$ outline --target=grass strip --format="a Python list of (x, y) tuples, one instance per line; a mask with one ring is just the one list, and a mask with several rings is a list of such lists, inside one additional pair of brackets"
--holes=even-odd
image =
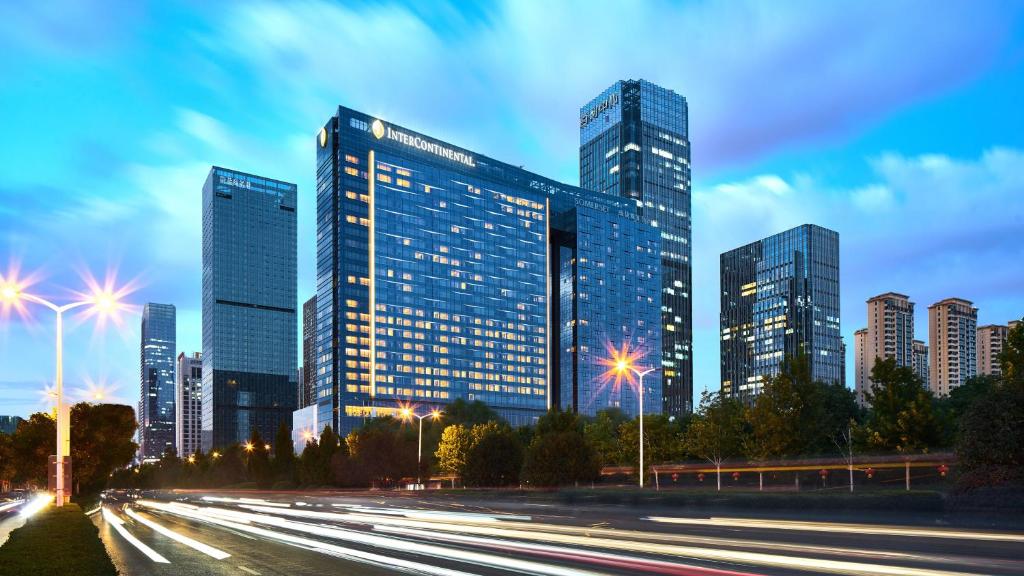
[(98, 530), (77, 504), (67, 504), (59, 509), (51, 504), (29, 519), (25, 525), (13, 531), (8, 540), (0, 549), (0, 574), (7, 576), (66, 576), (70, 575), (117, 576), (117, 572), (99, 536)]

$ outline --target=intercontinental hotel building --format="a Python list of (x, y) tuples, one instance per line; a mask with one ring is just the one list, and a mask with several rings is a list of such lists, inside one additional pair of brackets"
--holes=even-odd
[[(587, 414), (609, 407), (620, 407), (628, 414), (638, 413), (636, 390), (610, 377), (601, 360), (624, 342), (644, 353), (644, 366), (662, 366), (660, 236), (657, 229), (637, 218), (635, 201), (566, 185), (362, 113), (341, 106), (317, 136), (316, 422), (346, 433), (370, 417), (392, 414), (405, 402), (435, 409), (459, 398), (483, 401), (514, 425), (530, 423), (553, 405)], [(650, 378), (644, 389), (646, 412), (661, 412), (662, 383)]]

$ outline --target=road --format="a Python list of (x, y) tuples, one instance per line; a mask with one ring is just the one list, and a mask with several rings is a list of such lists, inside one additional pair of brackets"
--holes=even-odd
[(878, 574), (920, 576), (972, 574), (1024, 574), (1024, 532), (929, 525), (902, 525), (686, 515), (648, 508), (612, 507), (571, 508), (553, 504), (382, 493), (318, 495), (191, 492), (155, 494), (148, 498), (109, 501), (93, 518), (116, 565), (123, 575), (215, 575), (424, 574), (450, 576), (477, 574), (540, 574), (544, 575), (645, 574), (720, 576), (755, 574)]

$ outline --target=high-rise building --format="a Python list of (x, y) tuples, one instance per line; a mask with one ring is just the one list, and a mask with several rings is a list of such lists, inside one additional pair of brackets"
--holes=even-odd
[[(514, 425), (531, 423), (551, 405), (565, 405), (584, 412), (613, 404), (631, 410), (631, 399), (613, 384), (592, 387), (593, 370), (611, 345), (631, 344), (649, 352), (640, 363), (661, 365), (660, 339), (650, 325), (658, 319), (658, 231), (640, 222), (629, 202), (563, 184), (341, 106), (317, 139), (318, 269), (316, 367), (319, 428), (330, 424), (345, 434), (370, 416), (392, 414), (405, 403), (439, 407), (458, 398), (483, 401)], [(660, 413), (660, 386), (645, 382), (645, 410)], [(562, 321), (571, 324), (568, 339), (560, 328)]]
[(866, 353), (867, 347), (866, 341), (868, 332), (867, 328), (863, 328), (854, 332), (854, 345), (855, 395), (858, 402), (863, 405), (865, 401), (864, 393), (870, 389), (867, 379), (868, 372), (867, 367)]
[(914, 371), (921, 380), (924, 387), (928, 388), (930, 380), (929, 371), (929, 352), (928, 345), (924, 342), (920, 340), (913, 340), (913, 367)]
[(205, 452), (247, 439), (255, 427), (264, 438), (272, 438), (281, 422), (290, 426), (292, 412), (296, 403), (296, 293), (296, 185), (213, 166), (203, 188), (203, 257), (202, 444)]
[(856, 383), (856, 395), (859, 402), (863, 403), (865, 391), (869, 390), (871, 372), (877, 359), (894, 359), (898, 366), (912, 367), (914, 361), (913, 350), (914, 328), (914, 303), (910, 301), (908, 296), (893, 292), (889, 292), (867, 299), (867, 331), (864, 341), (865, 348), (863, 352), (865, 363), (857, 366)]
[(783, 359), (803, 353), (810, 365), (812, 377), (821, 382), (841, 382), (840, 290), (839, 275), (839, 233), (816, 225), (806, 224), (721, 254), (721, 388), (724, 393), (745, 398), (759, 393), (766, 379), (777, 375)]
[(316, 349), (317, 317), (317, 297), (314, 295), (303, 304), (302, 337), (302, 356), (303, 364), (301, 369), (302, 375), (301, 379), (299, 409), (316, 403), (315, 388), (316, 359), (317, 353)]
[(176, 446), (178, 454), (182, 457), (193, 454), (201, 450), (202, 378), (202, 360), (201, 353), (196, 352), (189, 356), (182, 352), (177, 356), (177, 372), (175, 396), (177, 400), (175, 421), (176, 435)]
[(141, 324), (140, 371), (139, 452), (142, 460), (160, 458), (167, 449), (175, 447), (175, 416), (176, 412), (175, 379), (176, 311), (173, 305), (168, 304), (146, 303), (143, 309)]
[(20, 417), (16, 416), (0, 416), (0, 433), (7, 434), (14, 434), (17, 429), (18, 424), (24, 420)]
[(947, 298), (929, 306), (929, 387), (936, 396), (947, 396), (952, 389), (961, 385), (968, 379), (976, 375), (977, 371), (976, 355), (977, 317), (977, 310), (970, 301), (957, 298)]
[(580, 181), (583, 188), (635, 202), (641, 220), (660, 230), (662, 275), (661, 323), (663, 400), (666, 413), (679, 416), (692, 410), (693, 387), (692, 364), (691, 181), (687, 101), (682, 95), (643, 80), (618, 81), (580, 109)]
[(992, 375), (997, 376), (1002, 374), (999, 356), (1002, 352), (1009, 330), (1009, 326), (1003, 325), (985, 325), (977, 328), (976, 341), (977, 350), (976, 354), (977, 362), (977, 373), (983, 375)]
[[(639, 414), (639, 397), (626, 379), (612, 377), (601, 359), (617, 353), (624, 342), (645, 358), (645, 366), (661, 353), (660, 301), (661, 295), (659, 240), (657, 230), (641, 222), (630, 220), (592, 202), (580, 202), (567, 212), (558, 215), (551, 224), (552, 264), (559, 268), (550, 270), (553, 291), (558, 290), (551, 303), (552, 325), (558, 325), (558, 345), (554, 347), (551, 363), (558, 370), (555, 402), (563, 409), (591, 416), (605, 408), (619, 408), (629, 415)], [(663, 409), (661, 379), (652, 374), (645, 377), (644, 413), (660, 413)]]

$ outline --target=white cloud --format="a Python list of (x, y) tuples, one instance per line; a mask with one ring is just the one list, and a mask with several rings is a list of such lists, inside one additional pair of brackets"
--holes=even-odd
[(952, 295), (973, 300), (980, 309), (979, 322), (1005, 322), (1024, 313), (1024, 265), (1024, 201), (1024, 150), (993, 147), (972, 160), (939, 154), (907, 156), (891, 152), (866, 160), (872, 183), (851, 189), (837, 188), (800, 174), (787, 179), (777, 175), (763, 175), (743, 181), (718, 184), (694, 191), (694, 267), (695, 353), (704, 358), (696, 363), (702, 377), (717, 382), (717, 365), (705, 356), (717, 354), (719, 255), (725, 251), (803, 223), (815, 223), (840, 232), (842, 325), (852, 352), (852, 332), (865, 322), (865, 299), (890, 290), (909, 294), (917, 304), (918, 337), (926, 336), (928, 304)]

